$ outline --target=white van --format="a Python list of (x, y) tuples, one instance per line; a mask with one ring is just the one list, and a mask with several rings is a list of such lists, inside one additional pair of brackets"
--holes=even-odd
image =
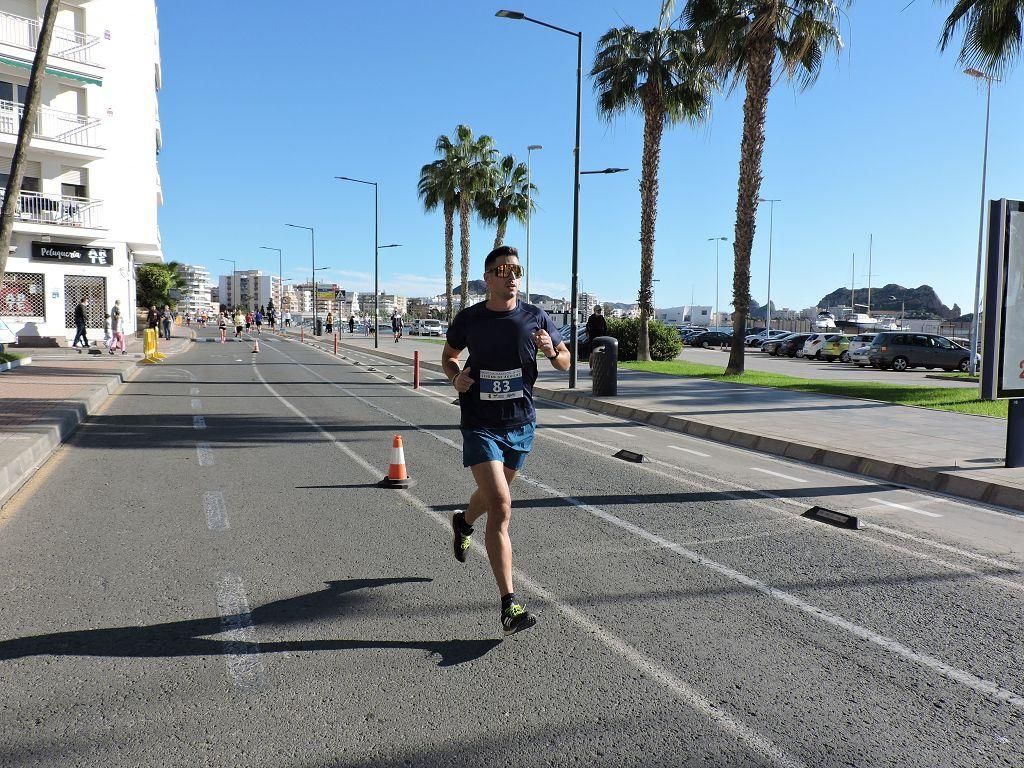
[(434, 336), (441, 336), (442, 332), (441, 321), (436, 319), (415, 319), (413, 323), (410, 335)]

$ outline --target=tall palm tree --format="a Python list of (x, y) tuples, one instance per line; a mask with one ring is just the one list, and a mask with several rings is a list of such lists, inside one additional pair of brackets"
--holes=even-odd
[(451, 164), (451, 170), (458, 196), (457, 207), (459, 212), (461, 264), (460, 311), (466, 307), (470, 262), (470, 218), (479, 192), (487, 187), (491, 170), (498, 152), (491, 137), (486, 135), (475, 137), (471, 128), (466, 125), (460, 125), (456, 128), (454, 141), (445, 134), (437, 139), (435, 150)]
[(687, 0), (683, 14), (686, 23), (701, 34), (709, 63), (736, 83), (745, 80), (745, 93), (734, 242), (734, 280), (733, 284), (734, 328), (727, 374), (738, 374), (744, 371), (744, 336), (749, 307), (750, 262), (761, 183), (766, 113), (776, 62), (781, 65), (781, 73), (805, 89), (815, 81), (826, 53), (830, 49), (838, 50), (843, 46), (838, 27), (840, 8), (849, 4), (851, 0)]
[(451, 167), (446, 158), (441, 158), (422, 167), (418, 184), (418, 193), (423, 202), (425, 210), (429, 213), (441, 206), (444, 222), (445, 254), (446, 318), (449, 323), (453, 317), (453, 286), (454, 216), (459, 200), (456, 183)]
[(662, 138), (665, 127), (685, 121), (698, 125), (709, 116), (712, 95), (716, 88), (716, 75), (702, 62), (699, 37), (692, 31), (669, 28), (665, 14), (658, 28), (642, 32), (630, 26), (609, 30), (599, 41), (591, 74), (601, 116), (610, 120), (616, 115), (633, 109), (644, 116), (642, 168), (640, 185), (641, 205), (640, 230), (641, 254), (639, 300), (640, 313), (639, 360), (650, 360), (648, 323), (652, 313), (654, 251), (659, 183), (658, 179)]
[(959, 55), (959, 61), (968, 66), (976, 67), (991, 75), (1001, 75), (1022, 52), (1024, 23), (1024, 0), (956, 0), (945, 23), (940, 42), (941, 49), (945, 50), (960, 28), (964, 27), (964, 36)]
[(504, 242), (509, 219), (513, 218), (525, 225), (528, 208), (534, 208), (527, 186), (535, 194), (536, 186), (528, 183), (528, 170), (525, 164), (516, 162), (514, 155), (505, 155), (493, 166), (488, 186), (479, 193), (476, 203), (478, 215), (484, 222), (496, 224), (495, 248)]

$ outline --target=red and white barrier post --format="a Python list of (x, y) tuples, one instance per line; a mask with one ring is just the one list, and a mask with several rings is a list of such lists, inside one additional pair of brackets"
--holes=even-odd
[(333, 350), (335, 355), (339, 354), (338, 353), (338, 334), (334, 332), (334, 346)]

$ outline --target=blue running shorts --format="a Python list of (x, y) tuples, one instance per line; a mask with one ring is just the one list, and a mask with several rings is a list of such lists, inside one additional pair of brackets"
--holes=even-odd
[(531, 449), (535, 434), (535, 423), (531, 423), (507, 430), (477, 429), (462, 428), (463, 444), (463, 463), (466, 468), (479, 464), (492, 461), (502, 462), (504, 466), (516, 471), (522, 468)]

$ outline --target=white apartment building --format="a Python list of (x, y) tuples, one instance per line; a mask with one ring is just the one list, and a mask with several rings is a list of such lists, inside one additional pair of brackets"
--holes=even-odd
[(596, 294), (583, 292), (578, 296), (578, 307), (579, 313), (582, 318), (587, 318), (592, 314), (595, 307), (600, 303)]
[(656, 310), (654, 318), (670, 325), (691, 325), (705, 326), (712, 322), (712, 307), (708, 305), (686, 305), (678, 307)]
[[(7, 271), (0, 289), (0, 318), (25, 346), (47, 343), (43, 337), (63, 343), (74, 334), (73, 309), (82, 297), (89, 297), (88, 328), (102, 329), (104, 312), (119, 298), (128, 333), (136, 327), (135, 275), (138, 265), (163, 262), (157, 214), (163, 199), (157, 159), (162, 141), (157, 99), (162, 79), (155, 0), (65, 0), (61, 4), (44, 78), (40, 112), (31, 142)], [(13, 155), (45, 0), (0, 0), (0, 181), (5, 183)]]
[(262, 270), (238, 270), (229, 275), (221, 275), (218, 279), (218, 291), (219, 303), (231, 308), (238, 307), (253, 311), (260, 307), (266, 308), (272, 298), (276, 307), (282, 306), (281, 280), (278, 275), (264, 275)]
[(211, 311), (211, 291), (209, 271), (205, 267), (198, 265), (179, 264), (178, 271), (185, 283), (177, 309), (181, 313), (189, 313), (194, 316), (200, 313), (207, 313)]

